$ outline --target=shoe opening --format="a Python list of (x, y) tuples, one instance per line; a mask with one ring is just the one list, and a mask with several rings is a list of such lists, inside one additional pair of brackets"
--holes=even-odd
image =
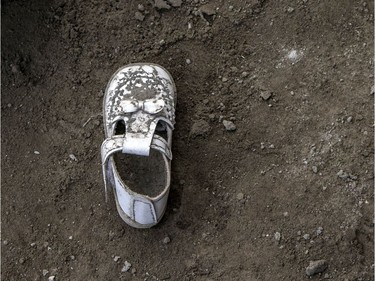
[(114, 135), (124, 135), (126, 130), (126, 128), (124, 120), (119, 120), (118, 122), (117, 120), (114, 130)]
[(167, 186), (168, 180), (167, 166), (162, 154), (158, 151), (151, 149), (148, 157), (129, 154), (117, 153), (114, 156), (114, 163), (118, 173), (123, 182), (134, 192), (151, 197), (155, 197), (161, 194)]

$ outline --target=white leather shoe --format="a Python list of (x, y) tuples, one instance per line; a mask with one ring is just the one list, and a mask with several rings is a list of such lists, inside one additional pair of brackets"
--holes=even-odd
[(112, 76), (106, 89), (103, 106), (104, 125), (106, 138), (101, 147), (102, 165), (106, 196), (109, 186), (113, 187), (117, 208), (120, 216), (128, 224), (137, 228), (148, 228), (157, 224), (161, 219), (165, 211), (170, 188), (172, 155), (171, 150), (172, 136), (175, 120), (176, 88), (173, 79), (167, 70), (156, 64), (137, 63), (128, 65), (121, 68)]

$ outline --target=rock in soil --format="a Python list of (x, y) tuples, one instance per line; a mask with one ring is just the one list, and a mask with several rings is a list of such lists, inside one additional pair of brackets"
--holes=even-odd
[(342, 170), (340, 170), (337, 174), (338, 177), (345, 180), (348, 179), (349, 175), (345, 172)]
[(78, 161), (77, 157), (73, 154), (69, 154), (69, 158), (74, 161), (78, 162)]
[(170, 243), (171, 239), (167, 236), (163, 239), (163, 244), (167, 244)]
[(357, 176), (355, 176), (346, 172), (345, 172), (342, 170), (340, 170), (337, 174), (337, 175), (340, 179), (347, 180), (356, 180), (357, 178)]
[(276, 232), (274, 235), (274, 237), (276, 241), (280, 241), (281, 239), (281, 233), (280, 232)]
[(210, 126), (206, 121), (202, 120), (197, 120), (192, 126), (190, 132), (190, 136), (193, 137), (202, 136), (207, 134), (210, 130)]
[(170, 9), (171, 7), (166, 1), (162, 0), (155, 0), (155, 4), (154, 4), (157, 9)]
[(303, 237), (305, 240), (309, 240), (310, 239), (310, 235), (308, 234), (304, 234)]
[(135, 19), (140, 20), (138, 21), (143, 21), (145, 17), (141, 12), (137, 11), (136, 13), (135, 11)]
[(202, 13), (207, 15), (210, 16), (214, 15), (216, 13), (215, 8), (212, 3), (207, 3), (209, 4), (206, 4), (200, 7), (199, 9)]
[(140, 12), (143, 12), (145, 9), (144, 5), (140, 4), (139, 3), (137, 7)]
[(312, 166), (312, 170), (315, 174), (319, 171), (318, 170), (317, 166)]
[(236, 129), (236, 128), (235, 124), (231, 121), (223, 120), (223, 124), (226, 130), (229, 131), (235, 131)]
[(129, 271), (132, 265), (127, 261), (125, 261), (124, 264), (123, 269), (122, 267), (121, 272), (125, 272)]
[(316, 231), (317, 236), (318, 235), (321, 235), (323, 232), (323, 227), (318, 227)]
[(310, 263), (308, 267), (306, 269), (306, 275), (308, 276), (312, 276), (316, 274), (320, 273), (327, 269), (328, 265), (327, 261), (325, 260), (319, 260), (315, 261), (310, 261)]
[(168, 0), (169, 3), (174, 7), (180, 7), (182, 4), (182, 0)]
[(271, 98), (272, 94), (270, 91), (262, 91), (260, 95), (261, 98), (266, 101), (267, 100)]
[(241, 200), (244, 199), (244, 194), (241, 192), (236, 195), (237, 200)]

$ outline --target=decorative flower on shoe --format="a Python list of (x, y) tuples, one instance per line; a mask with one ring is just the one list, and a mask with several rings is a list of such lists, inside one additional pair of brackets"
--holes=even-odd
[(164, 109), (165, 103), (163, 99), (147, 99), (143, 101), (133, 99), (131, 100), (123, 100), (120, 102), (120, 106), (123, 112), (126, 113), (133, 113), (141, 110), (149, 114), (154, 114), (158, 113)]

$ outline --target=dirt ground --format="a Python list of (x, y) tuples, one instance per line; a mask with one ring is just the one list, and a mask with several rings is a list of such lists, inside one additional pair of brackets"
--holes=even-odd
[[(373, 183), (374, 178), (373, 123), (373, 2), (345, 0), (328, 1), (296, 0), (265, 1), (223, 0), (166, 1), (161, 0), (139, 1), (60, 0), (12, 1), (2, 1), (2, 53), (1, 146), (2, 280), (332, 280), (374, 280)], [(100, 158), (100, 147), (104, 134), (101, 114), (103, 93), (110, 76), (121, 66), (134, 62), (151, 62), (163, 65), (174, 77), (178, 90), (177, 122), (173, 137), (172, 185), (168, 209), (161, 223), (152, 229), (138, 230), (125, 225), (117, 213), (112, 195), (109, 205), (105, 203)], [(326, 270), (309, 278), (305, 271), (310, 261), (325, 260)], [(222, 120), (233, 121), (236, 131), (227, 131)], [(125, 262), (130, 269), (122, 273)]]

